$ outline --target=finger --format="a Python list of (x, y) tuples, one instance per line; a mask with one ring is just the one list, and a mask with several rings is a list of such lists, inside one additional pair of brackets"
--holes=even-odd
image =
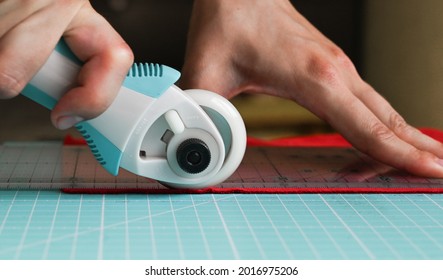
[(370, 86), (366, 85), (363, 90), (357, 91), (357, 96), (380, 120), (384, 124), (396, 134), (400, 138), (421, 150), (430, 152), (443, 159), (443, 144), (440, 142), (422, 133), (417, 129), (406, 123), (406, 122), (394, 108), (379, 94)]
[(70, 18), (76, 10), (63, 13), (55, 13), (49, 8), (45, 8), (35, 12), (6, 33), (0, 40), (0, 97), (7, 98), (18, 95), (23, 88), (46, 60), (61, 36)]
[(440, 158), (429, 152), (420, 150), (400, 138), (382, 122), (357, 98), (350, 92), (345, 89), (341, 93), (334, 96), (334, 102), (322, 102), (327, 120), (346, 138), (358, 149), (376, 159), (391, 166), (408, 171), (417, 175), (433, 177), (443, 177), (443, 163)]
[(47, 5), (47, 1), (43, 1), (0, 1), (0, 37), (1, 37), (15, 26), (30, 16), (43, 8)]
[(64, 35), (65, 40), (72, 50), (84, 64), (80, 71), (77, 82), (78, 86), (66, 93), (59, 101), (52, 111), (51, 118), (54, 125), (60, 129), (65, 129), (70, 127), (80, 120), (94, 118), (101, 114), (112, 102), (117, 94), (128, 71), (133, 62), (133, 58), (132, 53), (126, 43), (104, 18), (91, 9), (83, 9), (70, 25)]

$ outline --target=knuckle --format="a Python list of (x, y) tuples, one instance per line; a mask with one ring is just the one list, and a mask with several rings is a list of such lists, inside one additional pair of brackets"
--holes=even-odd
[(394, 132), (394, 133), (402, 135), (406, 134), (410, 131), (410, 127), (406, 122), (403, 117), (398, 114), (397, 112), (394, 112), (390, 114), (389, 121), (389, 126)]
[(342, 66), (353, 69), (355, 68), (353, 63), (351, 60), (342, 49), (335, 45), (329, 47), (329, 51), (334, 60), (335, 61)]
[(308, 65), (308, 71), (315, 79), (321, 83), (324, 83), (328, 85), (338, 85), (340, 78), (339, 71), (331, 60), (322, 55), (314, 54), (309, 58)]
[(370, 135), (372, 136), (375, 143), (384, 143), (389, 142), (395, 139), (395, 135), (392, 130), (391, 130), (381, 122), (376, 122), (371, 125), (369, 129)]
[(133, 64), (134, 60), (134, 55), (130, 47), (124, 42), (119, 43), (121, 44), (117, 44), (107, 50), (107, 54), (110, 59), (111, 62), (128, 68)]
[(11, 98), (17, 96), (25, 86), (25, 81), (24, 83), (23, 79), (18, 78), (19, 75), (15, 75), (5, 70), (0, 69), (0, 97), (3, 98)]

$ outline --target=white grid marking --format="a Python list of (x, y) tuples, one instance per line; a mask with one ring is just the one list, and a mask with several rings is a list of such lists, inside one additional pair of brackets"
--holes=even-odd
[(17, 190), (14, 195), (6, 213), (2, 221), (2, 224), (0, 226), (0, 235), (1, 235), (4, 229), (6, 222), (7, 221), (12, 208), (16, 200), (17, 194), (20, 192)]
[(366, 218), (364, 218), (356, 208), (351, 204), (350, 204), (348, 200), (343, 197), (343, 195), (340, 195), (343, 199), (358, 216), (369, 228), (382, 242), (397, 259), (401, 259), (401, 257), (399, 254), (379, 232), (368, 222)]
[(299, 231), (303, 238), (314, 255), (317, 259), (320, 259), (320, 255), (318, 251), (312, 243), (311, 241), (303, 230), (300, 226), (300, 225), (289, 210), (284, 202), (281, 200), (280, 195), (277, 195), (277, 197), (279, 201), (282, 205), (285, 210), (285, 211), (289, 216), (291, 220)]
[(77, 245), (79, 234), (79, 227), (81, 215), (82, 205), (83, 199), (83, 195), (80, 195), (79, 207), (78, 207), (76, 223), (75, 230), (73, 236), (73, 244), (70, 256), (70, 260), (75, 259), (76, 253)]
[(158, 258), (157, 245), (156, 247), (155, 236), (154, 227), (152, 217), (153, 217), (149, 197), (147, 197), (148, 215), (148, 220), (150, 231), (151, 240), (152, 248), (152, 254), (154, 259), (156, 259)]
[(29, 215), (28, 219), (18, 246), (17, 247), (16, 253), (14, 258), (17, 259), (19, 259), (21, 251), (24, 249), (25, 243), (26, 238), (29, 230), (29, 227), (31, 223), (35, 208), (37, 204), (39, 195), (40, 195), (40, 191), (38, 191), (37, 194), (36, 198), (34, 200), (31, 211)]
[(44, 251), (43, 255), (43, 259), (48, 259), (49, 252), (51, 243), (50, 241), (52, 240), (54, 228), (55, 228), (55, 224), (57, 216), (60, 203), (61, 193), (59, 193), (57, 200), (57, 202), (51, 223), (47, 241)]
[(217, 200), (213, 194), (212, 197), (212, 198), (218, 214), (221, 220), (223, 227), (223, 229), (225, 232), (235, 259), (240, 259), (240, 256), (233, 239), (229, 229), (224, 218), (224, 216), (217, 202)]
[(327, 237), (333, 244), (339, 253), (344, 259), (348, 259), (348, 255), (346, 253), (336, 241), (332, 236), (328, 230), (326, 228), (322, 222), (317, 216), (315, 213), (303, 199), (301, 195), (299, 195), (300, 198), (305, 207), (306, 207), (315, 220), (320, 226), (320, 227), (325, 233)]
[[(1, 246), (0, 257), (9, 252), (18, 259), (27, 257), (28, 252), (34, 257), (40, 255), (44, 258), (52, 256), (53, 242), (66, 243), (70, 258), (75, 259), (77, 254), (76, 249), (77, 244), (85, 238), (89, 240), (101, 232), (106, 236), (108, 230), (123, 228), (123, 234), (116, 240), (118, 244), (128, 244), (127, 238), (141, 238), (136, 228), (131, 228), (131, 224), (135, 225), (137, 221), (151, 221), (150, 229), (156, 226), (152, 221), (151, 217), (169, 217), (172, 222), (171, 214), (177, 213), (182, 210), (190, 210), (198, 216), (200, 206), (207, 204), (212, 204), (216, 205), (215, 217), (219, 216), (221, 220), (212, 225), (228, 233), (230, 237), (230, 246), (221, 249), (234, 254), (235, 258), (248, 258), (246, 249), (251, 247), (237, 246), (245, 242), (256, 245), (257, 249), (255, 258), (263, 258), (272, 255), (266, 252), (265, 248), (269, 248), (268, 242), (281, 243), (278, 237), (270, 241), (268, 236), (276, 236), (275, 234), (269, 235), (261, 239), (255, 233), (265, 230), (271, 233), (277, 231), (280, 236), (284, 238), (283, 231), (295, 227), (291, 224), (277, 223), (272, 221), (274, 225), (249, 223), (245, 212), (243, 218), (247, 220), (243, 225), (238, 223), (244, 206), (250, 207), (258, 202), (261, 206), (256, 204), (257, 212), (250, 212), (257, 214), (254, 218), (265, 221), (274, 217), (287, 217), (289, 213), (288, 221), (300, 227), (299, 221), (309, 217), (293, 215), (292, 206), (304, 206), (316, 222), (316, 224), (307, 224), (309, 230), (317, 230), (320, 234), (315, 236), (301, 237), (296, 242), (304, 242), (308, 248), (315, 248), (311, 253), (317, 258), (322, 258), (324, 248), (319, 241), (328, 240), (333, 242), (334, 247), (327, 247), (335, 251), (333, 258), (347, 258), (350, 254), (351, 246), (359, 252), (360, 244), (345, 244), (347, 240), (334, 239), (328, 230), (347, 231), (351, 229), (361, 242), (373, 240), (377, 241), (382, 240), (383, 245), (376, 248), (390, 252), (395, 258), (412, 257), (428, 259), (433, 251), (433, 257), (443, 257), (438, 251), (443, 243), (438, 234), (443, 231), (441, 221), (443, 195), (305, 195), (267, 195), (263, 196), (251, 195), (224, 195), (218, 196), (212, 195), (192, 196), (186, 200), (182, 200), (180, 196), (172, 196), (156, 197), (155, 201), (150, 201), (149, 196), (138, 196), (130, 201), (126, 195), (98, 197), (91, 202), (102, 202), (101, 226), (85, 226), (79, 222), (81, 217), (85, 213), (82, 209), (83, 195), (73, 195), (71, 201), (69, 195), (61, 195), (56, 192), (30, 192), (29, 197), (26, 191), (9, 192), (7, 196), (2, 197), (0, 192), (0, 202), (11, 203), (3, 208), (2, 226), (0, 234), (17, 229), (17, 225), (23, 226), (22, 234), (17, 237), (20, 242), (18, 246), (13, 242), (9, 247)], [(150, 207), (155, 207), (159, 203), (167, 203), (177, 207), (155, 213), (151, 212), (129, 219), (126, 214), (124, 221), (113, 222), (109, 224), (104, 224), (104, 217), (111, 214), (113, 210), (105, 207), (105, 199), (126, 207), (124, 211), (130, 210), (133, 205), (146, 205), (146, 197)], [(66, 200), (71, 206), (73, 202), (79, 202), (77, 215), (70, 215), (75, 229), (70, 233), (57, 236), (55, 229), (66, 224), (60, 224), (64, 209), (63, 204)], [(423, 236), (430, 237), (418, 231), (421, 217), (431, 217), (430, 224), (420, 229), (432, 235), (435, 243), (427, 243), (429, 252), (422, 246), (421, 241), (426, 241)], [(205, 233), (201, 221), (194, 224), (171, 224), (169, 229), (174, 230), (172, 226), (179, 227), (180, 233), (184, 230), (190, 231)], [(206, 245), (202, 249), (202, 259), (215, 256), (215, 252), (210, 252), (210, 245), (217, 241), (211, 235), (203, 234)], [(387, 239), (383, 239), (383, 230), (393, 231), (399, 237), (396, 241), (399, 247), (387, 246)], [(46, 199), (57, 203), (56, 210), (53, 215), (47, 216), (41, 207)], [(35, 229), (40, 221), (44, 222), (45, 226), (49, 233), (39, 239), (32, 236)], [(241, 210), (235, 218), (225, 213), (232, 213), (230, 208), (220, 207), (219, 201), (226, 201), (228, 205), (237, 205)], [(17, 217), (16, 215), (30, 214), (27, 223), (9, 224)], [(112, 242), (102, 243), (102, 257), (106, 258), (106, 253), (112, 250)], [(410, 225), (396, 227), (399, 221), (404, 220), (404, 214), (414, 221)], [(371, 224), (364, 213), (377, 212), (375, 224)], [(121, 252), (121, 257), (126, 258), (131, 255), (131, 251), (139, 248), (127, 248)], [(418, 205), (417, 215), (408, 216), (408, 207)], [(288, 258), (289, 246), (280, 252), (282, 258)], [(134, 235), (124, 234), (125, 228), (135, 230)], [(29, 204), (24, 211), (16, 212), (23, 203)], [(346, 212), (353, 215), (353, 223), (349, 223)], [(328, 211), (319, 203), (332, 207), (334, 211)], [(358, 236), (356, 229), (366, 232), (365, 236)], [(362, 251), (361, 258), (369, 257), (367, 252)], [(159, 246), (152, 235), (152, 246)], [(373, 255), (378, 256), (380, 252), (374, 248)], [(83, 248), (82, 257), (87, 253), (87, 248)], [(286, 245), (291, 245), (291, 241), (284, 239)], [(248, 232), (252, 234), (239, 235), (239, 232)], [(430, 208), (430, 213), (425, 205), (434, 206)], [(348, 207), (350, 212), (345, 211), (344, 205)], [(376, 220), (384, 221), (380, 226)], [(172, 234), (171, 239), (180, 237)], [(345, 205), (334, 203), (344, 201)], [(176, 240), (171, 240), (170, 244), (175, 244)], [(164, 251), (164, 243), (161, 248), (156, 248)], [(235, 225), (231, 226), (233, 221), (237, 221)], [(436, 244), (435, 249), (429, 247)], [(89, 256), (95, 258), (98, 254)], [(364, 205), (358, 202), (365, 201)], [(302, 233), (305, 228), (301, 227)]]
[(277, 236), (286, 253), (289, 257), (289, 258), (293, 259), (294, 257), (288, 246), (285, 241), (282, 237), (274, 222), (272, 220), (268, 212), (262, 203), (257, 195), (255, 195), (256, 198), (262, 210), (265, 214), (266, 217), (270, 223), (273, 230)]
[[(125, 223), (125, 259), (128, 260), (130, 259), (130, 249), (131, 251), (130, 243), (129, 228), (128, 223)], [(126, 193), (125, 195), (125, 203), (124, 208), (125, 214), (124, 212), (125, 217), (125, 221), (128, 221), (128, 197)]]
[[(412, 219), (411, 219), (409, 215), (408, 215), (401, 209), (395, 204), (391, 201), (392, 200), (387, 199), (390, 203), (392, 205), (403, 215), (412, 223), (416, 226), (419, 231), (421, 232), (438, 247), (443, 251), (443, 246), (431, 236), (421, 227)], [(384, 197), (386, 198), (385, 194)]]
[(212, 259), (213, 258), (208, 241), (208, 240), (204, 231), (202, 223), (197, 208), (195, 204), (194, 198), (195, 197), (191, 196), (191, 200), (194, 211), (197, 221), (199, 230), (203, 240), (202, 240), (204, 244), (205, 252), (208, 257), (208, 259)]
[(426, 259), (427, 258), (427, 254), (420, 249), (407, 235), (403, 232), (382, 212), (372, 203), (368, 200), (365, 198), (377, 212), (378, 213), (390, 224), (392, 228), (396, 231), (406, 240), (407, 240), (410, 245), (420, 254), (422, 258)]
[(105, 195), (102, 195), (101, 215), (100, 218), (99, 239), (97, 255), (97, 259), (102, 260), (103, 258), (104, 238), (105, 227), (104, 223), (105, 217)]
[(169, 198), (169, 204), (171, 209), (171, 213), (173, 221), (174, 226), (174, 230), (176, 237), (180, 259), (185, 259), (185, 253), (184, 251), (182, 242), (179, 229), (176, 218), (175, 213), (174, 206), (170, 195)]
[(245, 220), (247, 227), (253, 238), (254, 242), (256, 245), (260, 253), (260, 255), (262, 259), (267, 259), (266, 254), (263, 248), (263, 247), (258, 239), (256, 234), (251, 225), (247, 217), (244, 212), (244, 211), (237, 198), (237, 196), (234, 196), (235, 201), (237, 204), (239, 208), (243, 218)]

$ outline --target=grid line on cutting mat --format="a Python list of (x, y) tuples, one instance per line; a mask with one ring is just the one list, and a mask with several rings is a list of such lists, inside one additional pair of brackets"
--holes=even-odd
[(443, 218), (443, 196), (422, 194), (410, 195), (357, 194), (331, 195), (298, 194), (280, 195), (233, 194), (219, 195), (208, 194), (200, 195), (146, 195), (140, 194), (92, 195), (67, 194), (54, 191), (35, 191), (11, 190), (0, 192), (0, 259), (443, 259), (443, 226), (440, 222)]
[[(97, 164), (86, 147), (64, 147), (58, 143), (0, 144), (0, 246), (0, 259), (443, 259), (443, 194), (199, 194), (72, 194), (60, 192), (60, 188), (78, 186), (86, 188), (109, 186), (113, 188), (124, 186), (159, 189), (165, 188), (153, 180), (141, 178), (122, 169), (118, 177), (110, 176)], [(441, 180), (421, 178), (390, 172), (350, 149), (257, 149), (248, 149), (243, 165), (219, 188), (228, 188), (236, 185), (262, 187), (283, 187), (295, 184), (299, 187), (351, 185), (396, 186), (400, 185), (441, 187)]]

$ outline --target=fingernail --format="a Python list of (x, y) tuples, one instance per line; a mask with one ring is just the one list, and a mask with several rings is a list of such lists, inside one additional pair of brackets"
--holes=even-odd
[(437, 164), (440, 164), (438, 165), (443, 166), (443, 159), (437, 159)]
[(83, 118), (76, 116), (63, 116), (58, 118), (56, 123), (56, 127), (61, 130), (65, 130), (72, 127), (78, 123), (84, 120)]

